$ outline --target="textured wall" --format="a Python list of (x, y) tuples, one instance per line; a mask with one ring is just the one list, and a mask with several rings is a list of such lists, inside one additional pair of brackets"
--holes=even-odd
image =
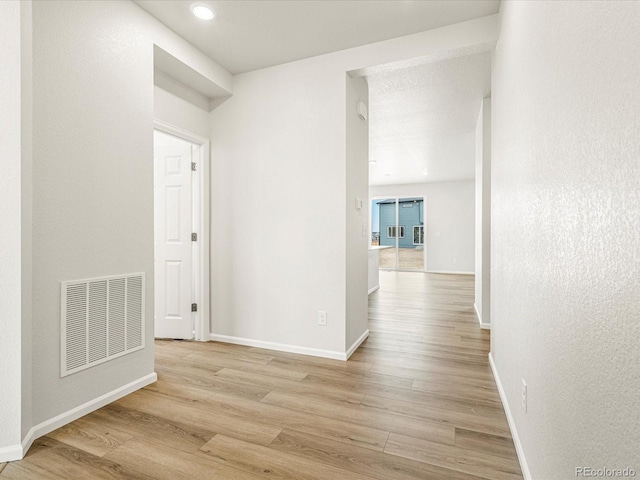
[(0, 459), (4, 456), (2, 449), (20, 444), (21, 393), (21, 291), (20, 287), (21, 269), (21, 139), (20, 124), (21, 116), (20, 93), (20, 2), (16, 1), (0, 2), (0, 77), (2, 81), (0, 85), (0, 143), (2, 150), (0, 157), (0, 222), (2, 229), (0, 236), (0, 347), (0, 426)]
[[(358, 117), (356, 108), (359, 100), (368, 106), (368, 85), (363, 77), (352, 78), (346, 73), (346, 102), (345, 106), (346, 138), (346, 175), (347, 179), (346, 190), (346, 347), (347, 351), (353, 344), (368, 328), (368, 233), (363, 235), (363, 228), (368, 232), (367, 205), (368, 185), (369, 132), (368, 121), (363, 121)], [(363, 200), (363, 208), (356, 211), (355, 202), (356, 197)]]
[[(133, 4), (126, 2), (58, 2), (38, 1), (33, 4), (33, 129), (33, 423), (37, 424), (153, 372), (153, 174), (152, 155), (153, 77), (152, 39), (141, 30), (140, 18), (145, 15)], [(64, 378), (60, 379), (60, 281), (135, 272), (146, 272), (146, 318), (147, 348)]]
[[(239, 75), (234, 79), (234, 95), (212, 112), (212, 143), (211, 212), (213, 232), (211, 238), (211, 291), (212, 333), (344, 353), (345, 335), (346, 216), (345, 71), (334, 70), (330, 59), (325, 56)], [(327, 326), (317, 326), (317, 310), (327, 310)]]
[[(640, 83), (638, 79), (640, 60), (640, 2), (506, 2), (501, 5), (502, 30), (495, 57), (493, 82), (492, 231), (492, 353), (512, 411), (533, 479), (573, 479), (575, 466), (633, 467), (640, 472), (640, 219)], [(528, 382), (529, 411), (525, 414), (520, 405), (520, 378)]]
[(22, 0), (20, 4), (21, 10), (21, 139), (22, 146), (21, 171), (21, 213), (22, 219), (21, 238), (21, 264), (22, 328), (22, 399), (21, 406), (22, 428), (23, 439), (32, 426), (32, 288), (33, 280), (32, 257), (33, 231), (32, 222), (32, 205), (33, 147), (32, 142), (33, 130), (32, 47), (32, 0)]
[(491, 223), (491, 97), (483, 98), (480, 109), (476, 129), (476, 164), (475, 193), (475, 304), (476, 312), (480, 317), (480, 322), (485, 325), (490, 324), (490, 247)]
[(204, 138), (209, 138), (210, 134), (210, 117), (208, 112), (203, 110), (175, 95), (157, 86), (154, 86), (154, 118), (188, 131)]

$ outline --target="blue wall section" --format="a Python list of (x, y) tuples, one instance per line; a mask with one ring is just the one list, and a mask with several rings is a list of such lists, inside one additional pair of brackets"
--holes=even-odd
[[(398, 227), (404, 226), (404, 238), (399, 238), (399, 247), (404, 248), (414, 248), (413, 237), (413, 227), (423, 225), (424, 217), (423, 201), (403, 201), (401, 200), (399, 204), (399, 214)], [(389, 238), (388, 233), (388, 227), (395, 226), (395, 211), (396, 207), (395, 203), (381, 203), (379, 210), (380, 240), (380, 245), (389, 246), (395, 246), (395, 238)]]

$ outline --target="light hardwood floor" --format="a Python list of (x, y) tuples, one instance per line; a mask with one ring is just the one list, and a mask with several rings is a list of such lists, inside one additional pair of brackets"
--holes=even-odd
[(487, 361), (490, 333), (480, 330), (473, 312), (473, 276), (381, 272), (381, 289), (369, 297), (370, 337), (347, 362), (343, 362), (220, 343), (156, 341), (156, 365), (159, 381), (37, 440), (24, 460), (0, 466), (0, 479), (220, 479), (227, 480), (268, 478), (305, 480), (486, 479), (509, 480), (522, 478), (508, 426)]

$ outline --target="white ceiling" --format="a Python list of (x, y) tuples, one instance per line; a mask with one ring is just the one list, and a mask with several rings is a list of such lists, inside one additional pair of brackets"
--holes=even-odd
[(490, 93), (491, 53), (483, 53), (367, 76), (369, 87), (369, 104), (370, 160), (377, 162), (369, 165), (369, 185), (403, 184), (473, 179), (475, 175), (475, 130), (482, 99)]
[(189, 10), (193, 0), (134, 0), (138, 5), (233, 74), (240, 73), (402, 36), (498, 13), (500, 0), (334, 0), (253, 0), (206, 0), (199, 2), (211, 5), (218, 16), (209, 22), (196, 19)]

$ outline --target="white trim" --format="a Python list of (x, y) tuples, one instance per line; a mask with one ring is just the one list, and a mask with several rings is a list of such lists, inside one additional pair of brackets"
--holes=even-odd
[(475, 275), (475, 272), (463, 271), (443, 271), (431, 270), (427, 270), (426, 274), (427, 273), (442, 274), (448, 274), (467, 275)]
[[(424, 225), (413, 225), (412, 228), (412, 235), (413, 245), (416, 246), (424, 246)], [(421, 228), (422, 230), (422, 234), (423, 242), (421, 243), (415, 243), (415, 229), (417, 228)], [(418, 235), (418, 239), (420, 239), (420, 232)]]
[(349, 359), (351, 356), (364, 341), (368, 338), (369, 334), (369, 330), (367, 329), (351, 346), (347, 351), (346, 354), (346, 359)]
[(210, 261), (209, 257), (210, 243), (210, 141), (188, 131), (154, 118), (154, 129), (177, 137), (199, 146), (199, 158), (194, 176), (195, 180), (193, 194), (199, 196), (194, 204), (194, 214), (198, 220), (198, 228), (193, 228), (198, 235), (198, 241), (194, 243), (196, 261), (194, 263), (194, 280), (196, 292), (194, 302), (198, 304), (198, 312), (194, 314), (194, 338), (198, 341), (208, 341), (210, 334), (210, 290), (209, 286), (210, 270)]
[(378, 290), (380, 287), (380, 285), (379, 284), (374, 287), (368, 290), (368, 295), (369, 295), (374, 292)]
[[(398, 225), (394, 226), (392, 225), (388, 225), (387, 228), (387, 239), (404, 239), (405, 237), (405, 226), (403, 225)], [(396, 229), (396, 234), (398, 231), (402, 233), (400, 236), (390, 236), (389, 233), (391, 228)]]
[(398, 232), (399, 222), (399, 198), (395, 198), (395, 223), (396, 227), (395, 246), (395, 264), (396, 268), (399, 268), (399, 240), (398, 236), (399, 230)]
[[(398, 225), (394, 226), (392, 225), (388, 225), (387, 228), (387, 239), (404, 239), (405, 237), (405, 225)], [(396, 234), (398, 231), (402, 233), (400, 236), (390, 236), (389, 233), (391, 228), (396, 229)]]
[(21, 444), (16, 444), (18, 445), (13, 445), (5, 447), (0, 448), (0, 463), (8, 462), (23, 459), (23, 454), (22, 456), (23, 449)]
[(481, 316), (477, 307), (476, 303), (474, 301), (474, 309), (480, 325), (481, 329), (491, 329), (490, 323), (486, 323), (482, 322)]
[[(43, 422), (31, 428), (23, 440), (21, 447), (21, 455), (14, 460), (23, 459), (34, 440), (47, 434), (69, 423), (125, 396), (148, 385), (157, 381), (157, 373), (152, 373), (126, 384), (70, 410)], [(0, 461), (2, 461), (2, 451), (0, 451)]]
[(238, 337), (216, 334), (212, 333), (210, 336), (211, 340), (225, 343), (262, 348), (272, 350), (299, 354), (319, 357), (346, 361), (347, 357), (346, 353), (337, 351), (332, 351), (292, 345)]
[(199, 145), (204, 145), (205, 143), (209, 143), (209, 140), (205, 138), (176, 126), (173, 125), (158, 119), (154, 119), (154, 128), (170, 135), (176, 136), (185, 140), (191, 143)]
[(517, 455), (523, 475), (525, 480), (532, 480), (532, 478), (525, 456), (524, 450), (518, 435), (514, 419), (511, 413), (506, 395), (499, 377), (495, 363), (491, 351), (488, 355), (490, 365), (494, 378), (501, 400), (505, 412), (512, 437), (516, 450)]

